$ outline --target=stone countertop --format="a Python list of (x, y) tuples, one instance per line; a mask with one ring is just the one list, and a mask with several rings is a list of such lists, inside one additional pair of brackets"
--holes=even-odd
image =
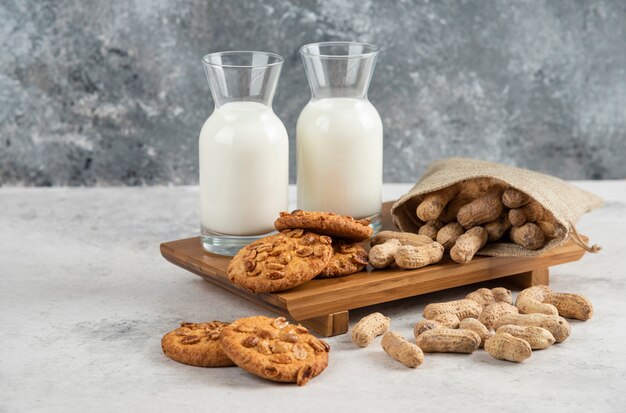
[[(236, 368), (204, 369), (177, 364), (161, 354), (160, 337), (180, 321), (230, 320), (245, 316), (270, 313), (163, 260), (158, 247), (161, 242), (191, 236), (197, 233), (196, 209), (198, 194), (195, 187), (37, 189), (0, 187), (0, 324), (3, 334), (0, 350), (0, 412), (200, 410), (237, 412), (278, 411), (418, 411), (623, 411), (626, 407), (626, 353), (624, 254), (626, 245), (626, 181), (575, 182), (605, 199), (606, 206), (583, 217), (577, 228), (604, 248), (599, 255), (587, 254), (581, 261), (553, 267), (551, 280), (554, 290), (584, 293), (596, 306), (592, 321), (572, 323), (572, 335), (566, 342), (535, 353), (522, 365), (497, 361), (481, 350), (471, 355), (427, 354), (423, 365), (416, 370), (406, 368), (383, 353), (379, 338), (365, 350), (355, 347), (347, 334), (327, 339), (332, 347), (330, 365), (324, 373), (302, 388), (265, 381)], [(381, 311), (392, 318), (392, 328), (409, 337), (426, 303), (461, 298), (476, 287), (463, 287), (350, 312), (352, 324), (371, 311)], [(411, 185), (385, 185), (384, 197), (389, 201), (406, 192)]]

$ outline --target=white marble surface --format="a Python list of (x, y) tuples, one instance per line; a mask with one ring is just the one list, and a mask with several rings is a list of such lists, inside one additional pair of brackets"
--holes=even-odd
[[(580, 261), (553, 268), (552, 285), (557, 290), (582, 292), (595, 303), (595, 316), (590, 322), (573, 322), (572, 335), (566, 342), (535, 354), (521, 365), (496, 361), (481, 350), (472, 355), (427, 355), (424, 364), (416, 370), (404, 368), (381, 351), (379, 338), (367, 349), (356, 348), (346, 335), (329, 339), (332, 349), (329, 369), (304, 387), (276, 384), (256, 378), (237, 368), (205, 369), (181, 365), (162, 356), (159, 338), (181, 320), (200, 321), (270, 313), (236, 297), (165, 261), (159, 254), (159, 242), (195, 235), (197, 225), (195, 215), (197, 189), (186, 187), (62, 189), (0, 188), (0, 325), (2, 332), (0, 351), (0, 412), (72, 411), (294, 411), (419, 411), (582, 411), (617, 412), (626, 410), (626, 295), (624, 277), (626, 257), (626, 181), (576, 183), (604, 197), (606, 206), (583, 217), (578, 229), (605, 248), (599, 255), (587, 255)], [(381, 311), (392, 318), (392, 327), (409, 337), (425, 303), (462, 297), (473, 288), (464, 287), (351, 312), (351, 324), (370, 311)], [(409, 185), (386, 185), (385, 199), (393, 199), (407, 190)]]

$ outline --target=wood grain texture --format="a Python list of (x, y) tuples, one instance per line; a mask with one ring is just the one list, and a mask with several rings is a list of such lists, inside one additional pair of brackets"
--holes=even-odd
[(542, 268), (508, 277), (508, 280), (522, 289), (528, 288), (532, 286), (539, 285), (549, 285), (549, 268)]
[(335, 313), (303, 320), (295, 320), (303, 325), (319, 334), (327, 337), (342, 334), (348, 331), (349, 323), (349, 311), (343, 311)]
[[(364, 271), (344, 277), (325, 279), (315, 279), (287, 291), (264, 294), (253, 294), (234, 285), (229, 281), (226, 272), (230, 257), (219, 256), (203, 251), (199, 236), (161, 244), (161, 253), (169, 261), (196, 274), (217, 285), (273, 311), (283, 314), (306, 325), (320, 334), (327, 336), (345, 333), (348, 327), (348, 310), (474, 283), (506, 277), (522, 288), (538, 284), (549, 284), (548, 268), (554, 265), (580, 260), (585, 251), (571, 241), (537, 257), (487, 257), (477, 256), (467, 264), (457, 264), (446, 255), (440, 263), (415, 270), (403, 270), (393, 269), (375, 270), (369, 267)], [(391, 228), (388, 214), (390, 203), (386, 203), (383, 212), (383, 228)]]

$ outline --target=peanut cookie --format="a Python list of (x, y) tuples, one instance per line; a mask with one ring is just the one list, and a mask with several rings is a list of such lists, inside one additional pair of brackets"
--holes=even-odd
[(361, 246), (357, 244), (342, 241), (334, 240), (332, 245), (333, 251), (330, 262), (316, 278), (326, 278), (342, 276), (352, 274), (360, 271), (368, 264), (368, 255), (365, 249)]
[(280, 216), (274, 223), (276, 230), (293, 229), (300, 228), (310, 230), (316, 233), (346, 239), (352, 241), (362, 241), (372, 236), (373, 230), (369, 225), (371, 220), (367, 219), (357, 220), (349, 216), (344, 216), (328, 212), (315, 212), (296, 210), (290, 213), (281, 211)]
[(305, 327), (298, 325), (291, 325), (284, 317), (272, 318), (261, 316), (254, 316), (237, 320), (224, 329), (219, 341), (228, 356), (240, 367), (254, 374), (267, 379), (279, 382), (294, 382), (301, 386), (320, 373), (327, 367), (329, 347), (327, 343), (312, 336)]
[(182, 322), (180, 327), (168, 333), (163, 337), (161, 342), (163, 351), (165, 355), (174, 360), (181, 363), (201, 367), (226, 367), (235, 365), (221, 348), (218, 340), (223, 328), (229, 324), (218, 321), (195, 323)]
[(320, 235), (300, 229), (286, 231), (260, 239), (241, 249), (231, 261), (228, 267), (228, 276), (233, 283), (255, 293), (261, 293), (285, 290), (294, 287), (312, 279), (320, 273), (329, 263), (332, 253), (332, 241), (329, 237)]

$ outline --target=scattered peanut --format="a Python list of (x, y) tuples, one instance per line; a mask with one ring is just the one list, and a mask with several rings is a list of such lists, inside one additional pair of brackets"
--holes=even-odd
[(545, 304), (541, 302), (528, 298), (524, 298), (516, 300), (516, 306), (521, 314), (533, 314), (537, 313), (549, 315), (558, 315), (558, 309), (553, 305), (549, 304)]
[[(592, 303), (582, 295), (566, 293), (554, 293), (549, 286), (539, 285), (522, 290), (517, 297), (516, 306), (512, 305), (512, 295), (510, 290), (500, 287), (491, 289), (481, 288), (468, 294), (465, 299), (446, 302), (428, 304), (424, 309), (424, 319), (416, 324), (413, 331), (417, 346), (424, 353), (442, 352), (471, 353), (478, 348), (483, 348), (496, 359), (520, 362), (532, 356), (532, 350), (544, 349), (567, 339), (570, 334), (570, 326), (563, 316), (585, 320), (590, 318), (593, 312)], [(407, 341), (396, 333), (387, 333), (383, 339), (387, 336), (398, 346), (397, 350), (386, 351), (398, 360), (402, 361), (400, 346), (405, 347), (407, 352), (415, 352), (403, 343)], [(560, 314), (551, 315), (539, 313), (519, 314), (519, 309), (548, 304), (558, 310)], [(417, 352), (413, 358), (404, 357), (420, 365), (422, 360)]]
[(528, 222), (521, 226), (513, 226), (510, 230), (510, 237), (513, 242), (524, 247), (525, 248), (533, 250), (541, 248), (544, 244), (545, 240), (545, 236), (539, 227), (536, 224)]
[(583, 296), (577, 294), (563, 293), (556, 293), (548, 286), (539, 285), (531, 287), (521, 291), (516, 300), (516, 305), (519, 309), (521, 313), (527, 314), (540, 313), (552, 315), (559, 315), (563, 317), (584, 320), (591, 318), (593, 311), (593, 306), (591, 302)]
[(509, 304), (512, 304), (512, 292), (509, 290), (505, 288), (501, 287), (496, 287), (491, 290), (495, 299), (496, 302), (505, 302)]
[(508, 333), (498, 333), (485, 342), (485, 350), (496, 359), (514, 362), (520, 362), (532, 356), (531, 346), (525, 340), (515, 337)]
[(381, 341), (382, 347), (386, 353), (396, 360), (408, 367), (415, 368), (422, 364), (424, 360), (424, 355), (421, 349), (416, 345), (407, 341), (407, 340), (398, 333), (390, 331), (390, 332), (385, 333)]
[(352, 339), (354, 343), (361, 347), (366, 347), (373, 341), (375, 337), (384, 333), (389, 329), (390, 319), (382, 314), (377, 312), (378, 313), (373, 313), (361, 319), (354, 327), (352, 331)]
[(485, 229), (481, 227), (473, 227), (460, 236), (450, 251), (450, 255), (453, 260), (458, 263), (464, 263), (469, 262), (480, 248), (484, 246), (488, 239), (488, 235)]
[(517, 302), (522, 299), (526, 299), (526, 298), (541, 302), (553, 292), (549, 286), (545, 285), (536, 285), (523, 290), (517, 295), (516, 304), (517, 306)]
[(504, 302), (510, 304), (512, 303), (512, 295), (511, 291), (505, 288), (501, 287), (497, 287), (490, 290), (486, 288), (481, 288), (467, 295), (465, 299), (470, 299), (475, 301), (480, 304), (483, 308), (487, 306), (496, 302)]
[(504, 302), (499, 302), (486, 306), (478, 318), (478, 320), (483, 324), (489, 329), (493, 329), (496, 321), (500, 318), (505, 315), (518, 313), (518, 309), (514, 306)]
[(465, 298), (475, 301), (480, 304), (483, 308), (487, 306), (496, 302), (495, 298), (493, 294), (492, 290), (486, 288), (482, 288), (470, 293)]
[(558, 314), (563, 317), (581, 320), (587, 320), (591, 318), (593, 314), (593, 305), (587, 298), (581, 295), (569, 293), (553, 293), (544, 299), (544, 304), (553, 305), (558, 310)]
[(495, 322), (494, 329), (496, 330), (502, 326), (509, 324), (523, 326), (536, 326), (544, 328), (551, 332), (557, 343), (564, 341), (570, 336), (570, 324), (562, 317), (554, 315), (536, 314), (508, 314), (501, 317)]
[(414, 332), (414, 337), (416, 338), (421, 334), (426, 331), (438, 328), (444, 328), (444, 326), (439, 322), (433, 320), (423, 319), (415, 325), (413, 332)]
[(443, 227), (437, 232), (436, 237), (436, 241), (442, 245), (447, 251), (455, 244), (457, 240), (465, 231), (462, 225), (457, 222), (450, 222)]
[(425, 319), (432, 319), (438, 315), (447, 313), (456, 315), (460, 321), (469, 317), (477, 318), (482, 311), (481, 305), (474, 301), (469, 299), (463, 299), (459, 300), (428, 304), (424, 309), (423, 314)]
[(547, 330), (541, 327), (533, 326), (504, 325), (498, 328), (497, 333), (508, 333), (515, 337), (520, 338), (528, 342), (532, 350), (544, 349), (555, 343), (555, 340), (552, 334)]
[(455, 329), (459, 327), (460, 320), (455, 314), (447, 313), (443, 313), (437, 315), (432, 318), (432, 322), (433, 321), (440, 323), (443, 327)]
[(516, 301), (516, 305), (521, 314), (529, 314), (540, 313), (550, 315), (559, 315), (556, 307), (550, 304), (544, 304), (543, 300), (553, 293), (549, 286), (539, 285), (525, 289), (518, 294)]
[(431, 330), (425, 331), (416, 338), (416, 344), (426, 353), (434, 352), (472, 353), (479, 347), (481, 340), (480, 336), (474, 331), (468, 330), (441, 328), (437, 328)]
[(469, 330), (473, 331), (478, 334), (481, 339), (479, 347), (484, 347), (484, 343), (486, 339), (490, 338), (493, 334), (488, 328), (475, 318), (466, 318), (460, 322), (459, 327), (461, 329)]

